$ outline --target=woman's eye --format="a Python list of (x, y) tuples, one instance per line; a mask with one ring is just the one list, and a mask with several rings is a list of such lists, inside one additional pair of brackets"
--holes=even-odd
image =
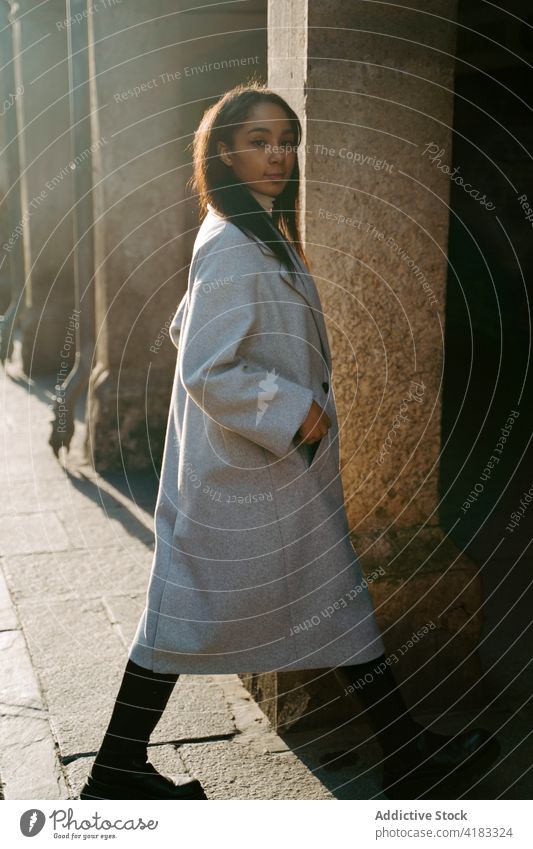
[(265, 147), (269, 147), (275, 151), (284, 152), (291, 152), (297, 149), (297, 145), (293, 141), (289, 141), (283, 142), (279, 145), (273, 147), (267, 143), (265, 139), (256, 139), (251, 142), (252, 146)]

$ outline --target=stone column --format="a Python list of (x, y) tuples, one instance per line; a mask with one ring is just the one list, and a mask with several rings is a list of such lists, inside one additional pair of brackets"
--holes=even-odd
[[(294, 106), (306, 126), (301, 161), (305, 182), (305, 246), (322, 300), (334, 359), (333, 384), (341, 425), (341, 467), (353, 542), (366, 572), (381, 567), (382, 576), (370, 586), (392, 665), (416, 711), (435, 710), (452, 703), (479, 675), (476, 647), (480, 626), (480, 587), (475, 568), (445, 536), (438, 518), (441, 397), (447, 261), (449, 179), (443, 171), (451, 162), (456, 3), (450, 0), (433, 3), (431, 16), (425, 13), (425, 4), (419, 0), (408, 8), (333, 0), (317, 3), (300, 0), (291, 4), (269, 3), (269, 84)], [(308, 713), (311, 724), (345, 711), (341, 697), (337, 707), (315, 710), (332, 697), (333, 678), (326, 676), (319, 682), (315, 671), (305, 676), (288, 673), (256, 682), (256, 689), (268, 692), (273, 720)], [(463, 705), (477, 703), (482, 695), (474, 689), (465, 698)]]
[(142, 0), (102, 0), (100, 12), (90, 15), (90, 59), (93, 69), (93, 139), (95, 171), (96, 317), (96, 346), (89, 395), (88, 448), (98, 471), (116, 467), (157, 469), (162, 455), (176, 351), (168, 337), (168, 327), (185, 290), (192, 246), (198, 224), (197, 205), (186, 185), (190, 171), (192, 133), (212, 98), (253, 74), (266, 76), (266, 11), (260, 3), (247, 3), (244, 15), (240, 7), (192, 8), (190, 3), (160, 0), (156, 12)]
[(20, 187), (19, 124), (17, 117), (17, 109), (24, 87), (16, 81), (13, 57), (13, 33), (10, 1), (2, 0), (0, 4), (0, 51), (3, 58), (3, 64), (0, 82), (2, 113), (0, 124), (0, 190), (3, 201), (0, 207), (0, 243), (2, 248), (0, 266), (0, 359), (2, 363), (11, 356), (13, 348), (13, 329), (19, 312), (24, 286), (24, 266), (23, 239), (18, 235), (22, 217)]
[[(22, 93), (17, 103), (18, 115), (20, 166), (19, 182), (9, 190), (21, 192), (21, 218), (10, 235), (24, 247), (24, 307), (21, 314), (23, 368), (28, 375), (56, 374), (61, 370), (62, 352), (66, 341), (73, 339), (71, 315), (74, 305), (73, 266), (72, 252), (73, 242), (71, 214), (72, 201), (68, 71), (64, 0), (52, 0), (42, 5), (26, 0), (11, 3), (11, 18), (13, 22), (15, 83)], [(69, 362), (74, 365), (75, 348), (71, 344)]]

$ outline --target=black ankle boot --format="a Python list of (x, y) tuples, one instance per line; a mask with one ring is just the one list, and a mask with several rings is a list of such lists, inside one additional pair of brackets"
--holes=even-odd
[(384, 755), (382, 788), (390, 798), (419, 798), (418, 792), (429, 792), (446, 778), (467, 779), (474, 774), (478, 775), (497, 759), (501, 749), (498, 741), (486, 729), (476, 728), (451, 736), (439, 734), (425, 728), (413, 719), (386, 661), (385, 654), (368, 663), (337, 667), (334, 671), (338, 679), (345, 687), (345, 692), (355, 696), (365, 708), (365, 716), (378, 739)]
[(452, 798), (456, 798), (461, 786), (466, 788), (470, 780), (481, 775), (500, 755), (501, 747), (499, 742), (490, 731), (478, 727), (453, 735), (437, 734), (421, 726), (421, 732), (407, 745), (386, 756), (383, 767), (382, 788), (389, 798), (396, 799), (431, 798), (448, 798), (448, 793), (452, 791)]
[(116, 759), (113, 764), (100, 763), (93, 769), (79, 795), (79, 799), (145, 800), (152, 799), (207, 799), (200, 782), (195, 779), (178, 785), (169, 777), (158, 772), (152, 764), (145, 758), (134, 757), (127, 760)]

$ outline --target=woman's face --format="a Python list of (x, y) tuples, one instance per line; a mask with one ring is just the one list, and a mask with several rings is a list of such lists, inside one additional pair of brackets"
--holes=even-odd
[(234, 131), (232, 148), (222, 142), (218, 143), (219, 154), (224, 162), (232, 168), (236, 176), (244, 183), (254, 190), (275, 198), (283, 191), (292, 173), (296, 160), (295, 133), (284, 109), (276, 104), (267, 102), (258, 104), (250, 111), (245, 122)]

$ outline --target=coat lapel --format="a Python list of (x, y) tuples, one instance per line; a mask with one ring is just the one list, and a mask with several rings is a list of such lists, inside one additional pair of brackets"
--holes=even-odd
[[(321, 343), (323, 356), (328, 372), (331, 373), (332, 365), (332, 359), (322, 307), (314, 281), (311, 276), (294, 250), (291, 250), (295, 262), (299, 270), (295, 273), (283, 268), (279, 268), (279, 276), (305, 299), (311, 309), (311, 313), (315, 322)], [(277, 259), (276, 255), (269, 246), (263, 242), (257, 241), (258, 246), (263, 254), (272, 256)]]
[[(322, 355), (329, 375), (332, 369), (332, 359), (322, 307), (314, 281), (310, 273), (305, 267), (294, 249), (289, 245), (290, 251), (294, 258), (298, 271), (294, 273), (282, 267), (279, 270), (279, 276), (305, 300), (309, 306), (319, 335), (322, 349)], [(255, 239), (259, 248), (264, 255), (273, 257), (279, 262), (278, 258), (272, 249), (265, 242)], [(221, 217), (212, 206), (207, 204), (208, 212), (217, 219)]]

